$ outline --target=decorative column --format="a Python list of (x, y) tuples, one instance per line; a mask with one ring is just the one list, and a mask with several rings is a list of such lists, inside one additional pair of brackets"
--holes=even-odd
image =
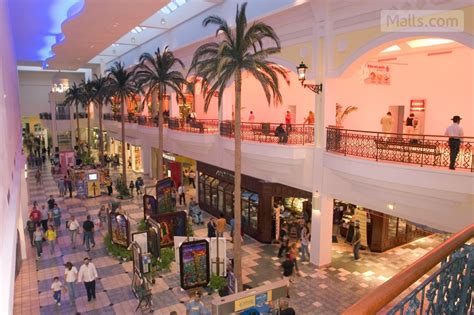
[(312, 200), (312, 210), (311, 233), (311, 239), (310, 262), (319, 267), (327, 265), (331, 262), (332, 236), (333, 220), (333, 199), (317, 192), (314, 192)]
[(56, 112), (56, 93), (54, 92), (50, 92), (49, 95), (50, 110), (51, 116), (51, 133), (53, 149), (52, 152), (55, 152), (55, 148), (58, 147), (57, 131)]

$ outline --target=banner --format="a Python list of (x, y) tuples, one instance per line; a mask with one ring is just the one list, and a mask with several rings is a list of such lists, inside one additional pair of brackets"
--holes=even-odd
[(87, 197), (87, 192), (85, 182), (84, 180), (78, 180), (76, 183), (76, 196), (79, 198), (83, 198)]
[(391, 85), (391, 78), (390, 69), (388, 65), (379, 63), (366, 63), (362, 69), (362, 81), (366, 84), (370, 84)]
[(368, 247), (367, 240), (367, 211), (360, 207), (357, 207), (354, 214), (353, 219), (355, 223), (359, 222), (361, 238), (361, 246)]
[(172, 178), (165, 178), (165, 179), (158, 181), (156, 185), (156, 198), (158, 209), (158, 214), (160, 214), (174, 211), (176, 210), (174, 202), (172, 202), (171, 195), (174, 187)]

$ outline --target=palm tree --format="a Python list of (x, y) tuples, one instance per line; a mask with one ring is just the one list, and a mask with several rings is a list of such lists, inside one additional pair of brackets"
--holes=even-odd
[(94, 79), (91, 82), (93, 89), (93, 93), (92, 102), (98, 107), (99, 125), (99, 160), (101, 165), (104, 165), (104, 156), (103, 133), (103, 106), (107, 104), (110, 100), (108, 86), (108, 79), (105, 77), (95, 75)]
[(83, 99), (83, 95), (80, 87), (77, 86), (75, 82), (74, 82), (70, 88), (66, 91), (65, 98), (65, 104), (69, 105), (69, 106), (74, 104), (75, 106), (76, 113), (77, 131), (77, 145), (80, 150), (80, 136), (79, 115), (79, 104), (82, 104)]
[(169, 50), (166, 46), (162, 53), (159, 48), (155, 51), (154, 55), (147, 53), (143, 53), (140, 57), (140, 62), (135, 73), (135, 79), (139, 87), (146, 92), (144, 100), (148, 100), (150, 95), (157, 93), (159, 102), (158, 109), (159, 144), (158, 153), (158, 180), (162, 179), (163, 175), (162, 169), (163, 143), (163, 104), (168, 88), (175, 92), (178, 98), (184, 99), (184, 95), (181, 90), (186, 81), (182, 73), (174, 69), (178, 66), (184, 68), (183, 62), (174, 56), (173, 52)]
[[(199, 47), (194, 54), (191, 69), (198, 76), (203, 78), (202, 88), (204, 92), (205, 106), (206, 112), (215, 91), (218, 95), (218, 104), (222, 107), (222, 97), (227, 83), (233, 79), (235, 83), (235, 168), (234, 188), (234, 207), (235, 233), (239, 234), (241, 229), (241, 132), (241, 104), (242, 72), (245, 71), (256, 78), (263, 90), (269, 105), (272, 97), (277, 105), (282, 99), (279, 89), (278, 74), (282, 75), (285, 80), (289, 83), (286, 71), (278, 65), (265, 59), (269, 56), (279, 52), (281, 47), (279, 39), (272, 27), (261, 22), (256, 22), (249, 26), (247, 25), (246, 10), (247, 3), (243, 3), (239, 8), (238, 4), (235, 19), (235, 30), (231, 30), (226, 21), (217, 15), (209, 16), (203, 20), (203, 27), (212, 24), (217, 26), (216, 37), (218, 38), (217, 42), (206, 43)], [(234, 240), (234, 270), (240, 291), (243, 285), (242, 280), (241, 255), (241, 238), (237, 236)], [(270, 47), (264, 47), (264, 42), (269, 43)]]
[(134, 71), (127, 71), (124, 67), (123, 63), (115, 62), (107, 71), (108, 87), (107, 85), (108, 95), (118, 98), (120, 100), (121, 108), (121, 115), (122, 153), (122, 182), (127, 188), (126, 168), (127, 164), (126, 159), (125, 126), (125, 105), (126, 100), (138, 92), (134, 78)]
[(90, 107), (91, 109), (90, 103), (93, 102), (94, 93), (93, 86), (92, 82), (89, 80), (86, 81), (82, 80), (80, 84), (80, 86), (82, 94), (82, 100), (83, 98), (82, 105), (86, 108), (87, 114), (87, 151), (89, 158), (91, 155), (91, 118)]

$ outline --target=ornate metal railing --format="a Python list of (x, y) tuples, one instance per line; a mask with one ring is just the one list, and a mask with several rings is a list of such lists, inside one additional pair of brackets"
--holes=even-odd
[(71, 115), (68, 113), (56, 113), (56, 120), (69, 120), (71, 119)]
[[(243, 122), (241, 125), (241, 139), (244, 141), (253, 141), (269, 143), (291, 144), (296, 145), (314, 144), (314, 125), (302, 124), (283, 125), (283, 130), (285, 131), (285, 135), (281, 137), (276, 136), (276, 130), (280, 123), (252, 122)], [(225, 137), (234, 138), (234, 123), (231, 121), (222, 121), (220, 125), (220, 135)]]
[[(474, 283), (474, 246), (471, 242), (474, 235), (474, 224), (471, 224), (442, 243), (412, 264), (401, 271), (346, 310), (342, 313), (346, 315), (361, 314), (374, 314), (388, 307), (383, 313), (398, 314), (473, 314), (474, 308), (472, 298)], [(420, 285), (412, 289), (414, 283), (427, 274), (437, 265), (439, 269), (435, 271)], [(392, 301), (398, 298), (407, 289), (412, 291), (391, 307)]]
[[(437, 167), (448, 167), (450, 163), (450, 151), (448, 143), (449, 136), (398, 134), (343, 129), (328, 127), (327, 132), (326, 150), (330, 152), (340, 153), (345, 155), (356, 156), (371, 159), (378, 161), (389, 161), (403, 163), (416, 164), (422, 166), (427, 165)], [(461, 143), (459, 152), (456, 161), (456, 168), (474, 170), (473, 156), (474, 150), (474, 137), (463, 137)]]
[[(87, 115), (89, 114), (85, 113), (81, 113), (80, 111), (79, 115), (79, 119), (87, 119)], [(77, 119), (76, 116), (77, 118), (77, 114), (75, 112), (73, 115), (74, 119)]]
[(39, 118), (43, 120), (51, 120), (52, 116), (51, 118), (51, 113), (45, 112), (41, 113), (39, 113)]
[(395, 305), (392, 309), (388, 311), (388, 315), (405, 314), (472, 314), (473, 308), (471, 297), (474, 281), (474, 245), (464, 245), (452, 254), (441, 263), (441, 267), (412, 292)]
[(218, 129), (218, 119), (202, 119), (190, 120), (186, 122), (176, 117), (169, 118), (168, 127), (169, 129), (176, 130), (193, 133), (203, 133), (212, 134), (217, 133)]

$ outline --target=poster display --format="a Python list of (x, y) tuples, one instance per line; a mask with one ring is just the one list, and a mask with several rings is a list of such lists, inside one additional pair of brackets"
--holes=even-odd
[(180, 256), (180, 274), (181, 286), (184, 290), (207, 285), (210, 280), (209, 255), (209, 243), (205, 240), (195, 241), (182, 243), (179, 250)]
[(129, 221), (127, 217), (123, 215), (112, 212), (109, 215), (109, 233), (111, 236), (111, 241), (115, 244), (127, 247), (129, 246), (130, 241)]
[(233, 294), (236, 293), (237, 281), (233, 272), (232, 271), (228, 271), (227, 274), (227, 283), (229, 294)]
[(87, 197), (87, 193), (86, 184), (84, 180), (79, 180), (77, 181), (76, 182), (76, 196), (79, 198), (83, 198)]
[(187, 228), (187, 215), (185, 211), (179, 211), (175, 212), (160, 214), (156, 217), (156, 221), (160, 224), (160, 247), (166, 247), (173, 246), (174, 240), (174, 236), (186, 236)]
[(361, 246), (366, 247), (368, 247), (367, 240), (367, 212), (365, 209), (361, 207), (357, 207), (353, 216), (354, 223), (355, 222), (359, 222), (361, 238)]
[(141, 250), (138, 244), (133, 242), (131, 247), (132, 255), (133, 267), (134, 273), (136, 272), (140, 274), (143, 274), (143, 267), (141, 263)]
[(362, 71), (362, 79), (365, 84), (373, 84), (390, 85), (391, 83), (391, 79), (390, 68), (387, 64), (378, 63), (370, 62), (372, 63), (367, 63), (363, 66)]
[(166, 213), (171, 212), (176, 210), (175, 204), (172, 201), (171, 197), (172, 191), (174, 187), (173, 180), (169, 177), (164, 179), (157, 182), (156, 187), (156, 197), (158, 212), (158, 214)]
[(160, 253), (160, 226), (158, 222), (151, 218), (149, 218), (146, 222), (147, 226), (147, 230), (148, 236), (147, 235), (148, 245), (148, 249), (151, 254), (155, 257), (157, 258), (161, 256)]
[(154, 196), (149, 195), (145, 195), (144, 194), (143, 199), (144, 219), (146, 220), (149, 218), (154, 218), (158, 215), (158, 211), (157, 202)]

